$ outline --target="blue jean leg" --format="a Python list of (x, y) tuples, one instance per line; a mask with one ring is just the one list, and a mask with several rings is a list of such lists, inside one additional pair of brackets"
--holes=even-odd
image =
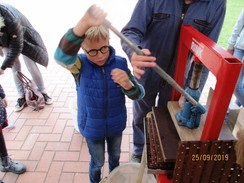
[[(236, 97), (236, 101), (237, 105), (239, 105), (240, 107), (240, 105), (244, 106), (244, 72), (243, 65), (238, 79), (234, 93), (234, 94)], [(244, 60), (244, 50), (239, 49), (235, 48), (234, 53), (233, 55), (237, 58), (242, 61), (243, 64)]]
[(101, 168), (103, 167), (105, 158), (105, 140), (97, 140), (97, 141), (86, 139), (87, 144), (89, 149), (89, 152), (91, 156), (89, 171), (90, 183), (99, 183), (101, 179)]
[[(89, 171), (90, 183), (99, 183), (101, 180), (101, 168), (103, 167), (105, 158), (105, 139), (101, 140), (92, 140), (86, 139), (87, 144), (89, 149), (89, 152), (91, 156)], [(106, 138), (108, 151), (109, 157), (109, 171), (111, 171), (116, 167), (119, 165), (121, 141), (122, 139), (122, 134), (119, 135), (114, 137)]]
[(109, 169), (109, 173), (115, 168), (120, 165), (119, 164), (121, 150), (122, 134), (121, 134), (119, 135), (118, 135), (114, 137), (107, 138), (107, 147), (108, 155)]

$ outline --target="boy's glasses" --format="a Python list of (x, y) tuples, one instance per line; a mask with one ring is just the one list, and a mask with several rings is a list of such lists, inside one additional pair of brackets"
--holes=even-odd
[(87, 50), (83, 48), (86, 53), (90, 56), (93, 57), (97, 55), (99, 51), (103, 54), (107, 53), (109, 50), (109, 46), (103, 46), (99, 49), (92, 49), (88, 51)]

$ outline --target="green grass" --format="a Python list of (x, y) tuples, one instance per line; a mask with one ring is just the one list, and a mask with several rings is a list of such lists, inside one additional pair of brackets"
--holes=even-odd
[(218, 40), (218, 43), (221, 47), (226, 48), (227, 48), (228, 45), (228, 41), (230, 37), (234, 26), (242, 9), (243, 7), (244, 9), (244, 1), (242, 0), (227, 0), (227, 6), (225, 18), (223, 26), (221, 31), (220, 36)]

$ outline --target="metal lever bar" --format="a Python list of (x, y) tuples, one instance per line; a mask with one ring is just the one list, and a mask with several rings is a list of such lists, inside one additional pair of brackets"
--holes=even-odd
[[(192, 105), (196, 106), (200, 105), (198, 102), (187, 93), (185, 91), (176, 81), (161, 68), (157, 65), (156, 66), (151, 68), (157, 73), (164, 79), (173, 87), (185, 97)], [(105, 20), (104, 23), (104, 25), (110, 29), (113, 32), (123, 41), (133, 50), (134, 50), (135, 53), (139, 55), (144, 55), (143, 51), (138, 48), (137, 45), (134, 44), (120, 32), (114, 27), (112, 25), (108, 20)]]

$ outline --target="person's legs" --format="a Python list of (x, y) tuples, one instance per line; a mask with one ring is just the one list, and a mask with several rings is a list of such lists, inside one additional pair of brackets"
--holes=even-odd
[(16, 74), (17, 71), (21, 71), (21, 64), (19, 59), (17, 59), (12, 67), (12, 72), (14, 80), (18, 94), (17, 105), (16, 103), (14, 111), (17, 112), (21, 111), (25, 107), (27, 106), (26, 103), (24, 89), (22, 82), (20, 81)]
[[(18, 95), (17, 104), (16, 102), (15, 108), (15, 112), (21, 111), (26, 105), (24, 90), (24, 88), (21, 81), (18, 78), (16, 74), (17, 71), (21, 71), (21, 64), (19, 59), (18, 57), (15, 61), (14, 65), (12, 67), (12, 72), (14, 80), (14, 81)], [(4, 54), (5, 56), (8, 52), (8, 48), (4, 48), (2, 49)]]
[(42, 93), (46, 93), (46, 92), (43, 79), (42, 76), (42, 75), (35, 61), (32, 60), (24, 55), (23, 54), (23, 59), (25, 63), (27, 69), (31, 75), (33, 80), (34, 81), (36, 85), (38, 90)]
[(109, 173), (115, 168), (120, 165), (119, 164), (121, 150), (122, 134), (119, 135), (115, 136), (116, 137), (111, 137), (106, 139), (107, 143), (108, 158), (109, 166)]
[(43, 78), (41, 73), (38, 67), (36, 62), (35, 62), (29, 58), (23, 55), (23, 59), (27, 68), (27, 69), (30, 73), (32, 77), (32, 78), (36, 85), (38, 90), (42, 93), (45, 99), (46, 104), (52, 104), (53, 102), (53, 101), (47, 94), (44, 84)]
[(24, 164), (20, 163), (13, 162), (9, 157), (8, 154), (4, 138), (2, 131), (2, 127), (0, 127), (0, 163), (0, 170), (3, 172), (12, 172), (16, 174), (21, 174), (25, 172), (26, 170), (26, 168)]
[[(0, 157), (3, 157), (8, 156), (8, 155), (6, 147), (4, 138), (2, 133), (2, 129), (0, 126)], [(2, 183), (2, 181), (0, 178), (0, 183)], [(1, 158), (0, 161), (2, 161)]]
[[(15, 61), (13, 66), (12, 67), (12, 72), (14, 80), (18, 94), (19, 98), (23, 98), (24, 96), (24, 90), (23, 86), (21, 82), (16, 75), (16, 71), (21, 71), (21, 66), (19, 58), (18, 57)], [(8, 48), (3, 48), (3, 52), (5, 56), (8, 52)]]
[(4, 157), (8, 156), (7, 150), (4, 138), (2, 131), (2, 129), (0, 126), (0, 157)]
[[(234, 93), (234, 94), (236, 97), (236, 104), (239, 106), (244, 106), (244, 70), (242, 65), (242, 69), (239, 76), (236, 86)], [(243, 62), (244, 62), (244, 50), (241, 50), (236, 48), (233, 55), (237, 58)]]
[(103, 167), (105, 158), (105, 139), (103, 140), (97, 140), (97, 141), (86, 139), (87, 144), (89, 149), (89, 152), (91, 156), (89, 171), (90, 183), (99, 183), (101, 179), (101, 168)]

